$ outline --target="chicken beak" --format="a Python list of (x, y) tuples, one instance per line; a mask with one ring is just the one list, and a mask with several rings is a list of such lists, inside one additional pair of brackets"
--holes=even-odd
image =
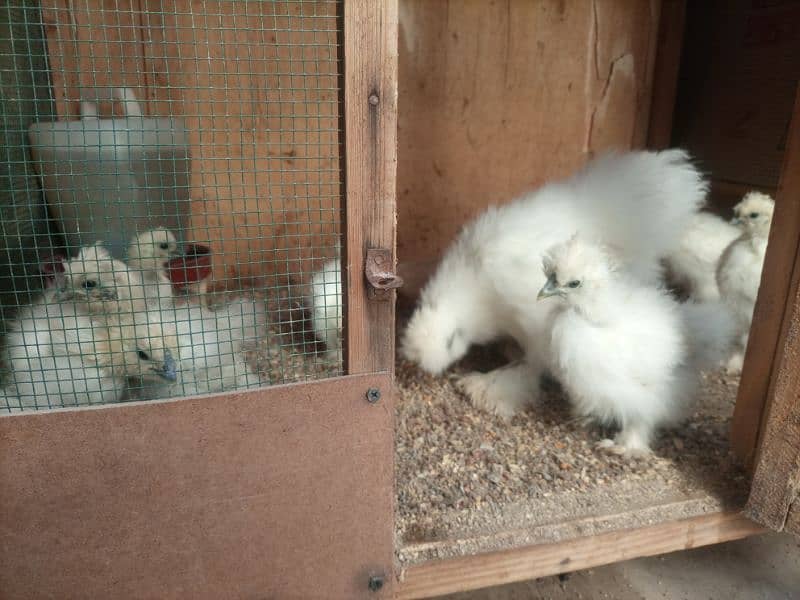
[(731, 219), (730, 224), (736, 226), (740, 226), (743, 224), (743, 220), (739, 217), (733, 217), (735, 218)]
[(161, 377), (169, 381), (173, 382), (177, 381), (177, 363), (169, 351), (165, 351), (165, 359), (159, 374)]
[(555, 274), (549, 276), (545, 284), (539, 292), (537, 296), (537, 300), (541, 300), (548, 297), (560, 294), (561, 291), (557, 283)]

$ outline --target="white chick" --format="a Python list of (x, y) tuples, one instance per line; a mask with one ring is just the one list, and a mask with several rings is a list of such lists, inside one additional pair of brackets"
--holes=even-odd
[(659, 427), (677, 423), (696, 392), (700, 370), (719, 360), (730, 341), (733, 329), (731, 317), (717, 303), (680, 305), (665, 291), (643, 284), (620, 270), (608, 249), (574, 237), (567, 242), (557, 245), (546, 254), (543, 262), (546, 281), (537, 299), (556, 298), (543, 304), (555, 305), (548, 334), (551, 371), (563, 386), (577, 415), (607, 425), (616, 425), (622, 428), (614, 440), (603, 440), (599, 446), (618, 454), (639, 455), (648, 454), (654, 431)]
[(760, 284), (762, 271), (774, 209), (774, 200), (768, 195), (758, 192), (749, 192), (734, 208), (735, 217), (734, 222), (740, 227), (741, 235), (726, 248), (720, 259), (716, 274), (716, 279), (722, 299), (734, 315), (737, 323), (738, 343), (726, 366), (729, 373), (740, 373), (748, 341), (753, 312)]
[(149, 324), (120, 326), (113, 320), (89, 314), (81, 303), (46, 301), (25, 308), (11, 326), (6, 339), (5, 356), (10, 372), (9, 379), (4, 388), (4, 398), (8, 410), (78, 406), (119, 402), (125, 389), (127, 375), (131, 373), (144, 377), (170, 379), (175, 377), (175, 365), (170, 356), (162, 356), (159, 362), (148, 354), (152, 338), (160, 334), (160, 329), (153, 329)]
[(148, 311), (143, 283), (140, 276), (128, 268), (126, 264), (113, 259), (100, 241), (96, 245), (81, 248), (77, 256), (64, 264), (63, 284), (56, 296), (59, 300), (83, 302), (91, 313), (109, 315), (121, 320), (132, 320), (134, 314)]
[(536, 398), (539, 378), (547, 361), (542, 343), (550, 306), (530, 302), (544, 283), (539, 260), (547, 249), (578, 231), (615, 247), (631, 271), (644, 280), (656, 282), (660, 275), (660, 259), (674, 249), (693, 216), (704, 202), (707, 186), (685, 152), (672, 150), (661, 152), (635, 152), (622, 155), (610, 155), (591, 161), (584, 169), (565, 181), (549, 184), (505, 206), (491, 208), (462, 231), (421, 293), (421, 300), (404, 333), (401, 345), (402, 354), (432, 374), (439, 373), (464, 355), (472, 344), (482, 344), (503, 336), (513, 337), (525, 351), (524, 361), (503, 370), (469, 374), (460, 381), (463, 389), (475, 405), (508, 418)]
[(738, 228), (715, 215), (707, 212), (700, 212), (695, 215), (690, 226), (684, 234), (678, 247), (665, 258), (673, 281), (685, 289), (693, 300), (700, 302), (719, 301), (719, 292), (716, 280), (716, 272), (719, 259), (723, 252), (741, 233)]
[(127, 249), (127, 263), (130, 269), (138, 273), (143, 282), (145, 293), (148, 303), (155, 302), (160, 308), (165, 308), (173, 304), (173, 294), (172, 285), (167, 275), (167, 265), (170, 259), (178, 255), (178, 245), (174, 234), (166, 228), (156, 228), (140, 234), (132, 239)]
[(265, 308), (261, 303), (250, 299), (240, 298), (213, 311), (197, 305), (188, 305), (161, 311), (160, 317), (165, 328), (174, 329), (177, 341), (177, 349), (172, 353), (179, 356), (175, 383), (145, 386), (132, 390), (132, 397), (146, 399), (186, 396), (236, 389), (258, 387), (261, 382), (259, 377), (248, 365), (245, 354), (249, 345), (265, 334), (266, 320)]
[(341, 360), (342, 340), (342, 325), (343, 303), (341, 275), (342, 268), (339, 249), (337, 248), (336, 257), (325, 263), (321, 269), (313, 274), (311, 281), (311, 291), (310, 302), (312, 325), (315, 336), (325, 344), (327, 354), (330, 359)]

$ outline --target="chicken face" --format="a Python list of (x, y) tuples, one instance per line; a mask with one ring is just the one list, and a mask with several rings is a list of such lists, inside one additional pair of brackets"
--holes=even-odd
[(178, 243), (172, 232), (165, 228), (157, 228), (145, 232), (135, 237), (131, 242), (127, 251), (129, 264), (136, 269), (151, 272), (155, 271), (164, 272), (170, 259), (178, 255)]
[(136, 297), (135, 285), (125, 264), (112, 259), (109, 253), (99, 243), (92, 246), (82, 248), (77, 257), (64, 264), (64, 283), (58, 294), (59, 300), (73, 300), (84, 301), (94, 313), (117, 309), (119, 300)]
[(117, 329), (119, 351), (115, 357), (114, 369), (116, 374), (145, 383), (163, 381), (173, 382), (177, 380), (177, 376), (179, 355), (177, 337), (173, 327), (140, 316), (137, 323)]
[(617, 269), (609, 253), (600, 246), (588, 244), (575, 237), (567, 242), (554, 247), (543, 257), (543, 268), (547, 281), (538, 294), (537, 299), (541, 300), (549, 297), (556, 296), (572, 304), (579, 304), (583, 299), (592, 297), (594, 292), (603, 287)]
[(761, 237), (766, 237), (768, 236), (774, 210), (774, 200), (769, 196), (759, 192), (749, 192), (734, 208), (734, 218), (732, 223), (740, 227), (749, 234)]

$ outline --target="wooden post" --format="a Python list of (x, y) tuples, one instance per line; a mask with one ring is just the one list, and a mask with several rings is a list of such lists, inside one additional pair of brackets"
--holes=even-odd
[(394, 294), (390, 292), (387, 300), (370, 300), (364, 274), (366, 250), (370, 248), (387, 248), (394, 254), (396, 217), (395, 191), (397, 156), (397, 61), (398, 11), (397, 0), (374, 2), (353, 0), (344, 3), (344, 100), (346, 163), (346, 233), (345, 260), (347, 291), (346, 339), (347, 369), (350, 374), (393, 370), (394, 356)]

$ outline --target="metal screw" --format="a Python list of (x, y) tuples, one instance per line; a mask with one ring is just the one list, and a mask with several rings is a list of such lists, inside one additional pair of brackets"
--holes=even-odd
[(373, 93), (369, 95), (368, 100), (369, 104), (373, 106), (377, 106), (379, 102), (379, 98), (377, 94)]
[(368, 583), (368, 589), (373, 592), (381, 590), (384, 584), (384, 580), (383, 576), (370, 576)]
[(381, 391), (377, 388), (369, 388), (366, 394), (366, 397), (369, 403), (375, 403), (379, 401), (381, 397)]

